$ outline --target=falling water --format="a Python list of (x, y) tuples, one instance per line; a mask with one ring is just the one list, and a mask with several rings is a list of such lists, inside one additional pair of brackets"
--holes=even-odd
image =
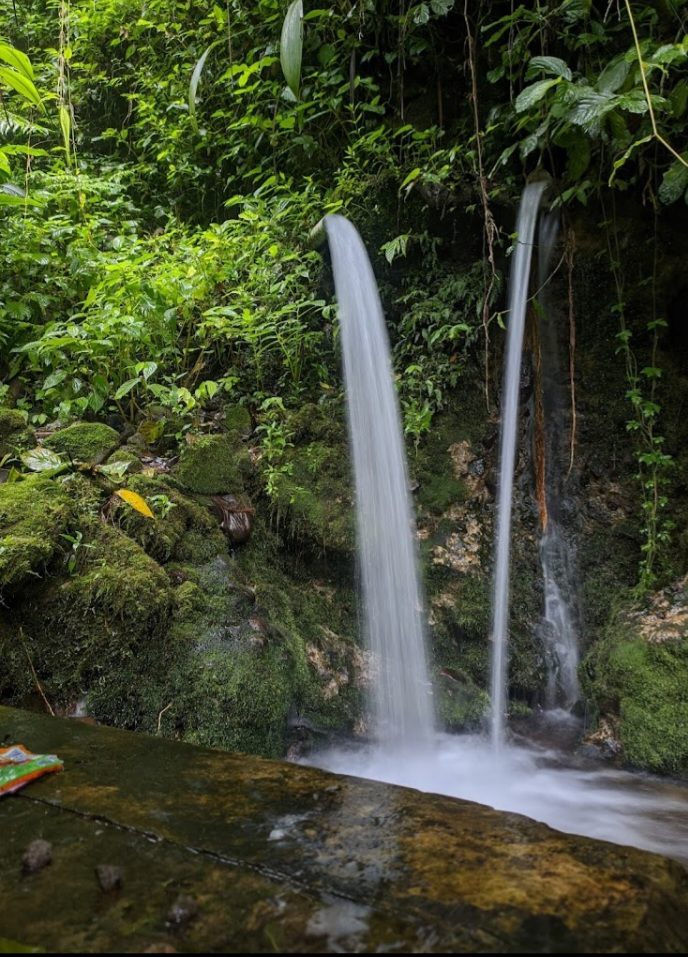
[(388, 338), (374, 275), (363, 242), (353, 225), (339, 215), (328, 215), (324, 223), (330, 247), (341, 326), (350, 436), (356, 487), (358, 535), (367, 639), (374, 658), (373, 707), (376, 734), (387, 746), (424, 745), (431, 741), (434, 729), (433, 710), (422, 621), (421, 591), (418, 579), (415, 530), (409, 497), (407, 470), (397, 398), (394, 386)]
[[(379, 659), (374, 705), (380, 743), (352, 742), (350, 746), (315, 752), (307, 762), (332, 771), (376, 779), (459, 797), (527, 815), (564, 831), (635, 845), (688, 861), (688, 819), (685, 790), (669, 782), (574, 762), (563, 752), (545, 742), (560, 738), (560, 726), (568, 734), (573, 718), (562, 710), (545, 713), (544, 743), (519, 742), (517, 736), (500, 748), (491, 747), (481, 735), (450, 735), (434, 732), (420, 613), (420, 596), (403, 448), (383, 317), (370, 264), (356, 230), (343, 218), (331, 215), (324, 221), (331, 248), (341, 319), (350, 427), (357, 487), (359, 534), (369, 642)], [(508, 608), (509, 531), (516, 434), (519, 371), (531, 248), (543, 184), (526, 187), (518, 220), (519, 240), (513, 266), (502, 442), (502, 473), (499, 521), (501, 576), (496, 607), (500, 612), (500, 655), (495, 664), (493, 738), (501, 745), (505, 704), (505, 645)], [(410, 745), (399, 760), (399, 746)]]
[(534, 182), (527, 185), (523, 192), (516, 225), (517, 241), (510, 279), (507, 343), (507, 357), (504, 376), (500, 445), (500, 469), (498, 489), (496, 555), (493, 602), (493, 643), (491, 692), (492, 698), (491, 735), (495, 749), (501, 748), (504, 738), (504, 720), (507, 698), (507, 639), (509, 608), (510, 544), (513, 485), (517, 439), (519, 396), (522, 350), (534, 234), (538, 211), (547, 183)]
[(545, 645), (548, 676), (545, 698), (547, 709), (560, 708), (571, 710), (580, 697), (578, 678), (578, 639), (576, 623), (575, 557), (571, 543), (561, 524), (561, 512), (565, 497), (565, 485), (568, 468), (570, 426), (568, 397), (561, 362), (561, 328), (560, 315), (550, 298), (548, 282), (553, 250), (557, 238), (558, 222), (556, 214), (549, 213), (541, 216), (538, 243), (539, 330), (542, 376), (542, 398), (544, 414), (545, 488), (547, 521), (540, 540), (540, 558), (543, 575), (545, 602), (542, 630)]

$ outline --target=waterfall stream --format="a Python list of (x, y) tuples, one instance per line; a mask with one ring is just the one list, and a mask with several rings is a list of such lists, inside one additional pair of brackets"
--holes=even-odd
[(340, 320), (349, 427), (355, 480), (358, 541), (362, 582), (366, 638), (374, 658), (375, 678), (372, 689), (372, 703), (376, 737), (389, 745), (410, 747), (430, 744), (434, 728), (433, 707), (426, 658), (416, 541), (400, 415), (392, 370), (389, 344), (378, 290), (367, 252), (354, 226), (340, 215), (329, 215), (324, 222), (331, 253)]
[(523, 341), (534, 235), (538, 212), (547, 183), (539, 181), (528, 184), (523, 191), (516, 224), (516, 246), (509, 283), (508, 323), (501, 420), (495, 567), (493, 601), (491, 702), (491, 734), (493, 746), (498, 750), (504, 742), (505, 715), (507, 704), (507, 642), (508, 638), (511, 525), (514, 475), (515, 470), (518, 426), (519, 394)]
[(569, 466), (570, 414), (567, 389), (564, 384), (567, 377), (562, 367), (562, 315), (555, 307), (549, 286), (551, 264), (558, 231), (557, 214), (547, 213), (540, 217), (538, 260), (539, 339), (544, 425), (546, 524), (542, 531), (539, 548), (544, 588), (544, 613), (541, 631), (546, 650), (547, 684), (545, 691), (545, 707), (571, 710), (580, 697), (578, 677), (578, 632), (577, 623), (575, 557), (570, 538), (562, 527), (562, 509), (566, 496), (566, 480)]
[[(535, 720), (534, 736), (504, 741), (504, 713), (506, 709), (506, 653), (511, 496), (515, 464), (521, 353), (535, 223), (545, 185), (541, 183), (526, 186), (518, 216), (518, 241), (512, 269), (502, 432), (498, 530), (499, 546), (495, 587), (495, 653), (493, 661), (492, 742), (477, 734), (449, 735), (435, 730), (422, 624), (421, 593), (417, 575), (416, 548), (401, 427), (381, 304), (367, 253), (355, 228), (340, 216), (326, 216), (325, 227), (331, 250), (341, 325), (350, 433), (356, 482), (358, 530), (367, 638), (378, 664), (371, 678), (375, 741), (315, 752), (305, 762), (336, 772), (380, 780), (453, 796), (528, 815), (561, 830), (653, 850), (688, 862), (688, 819), (685, 787), (669, 781), (605, 768), (580, 758), (572, 760), (567, 742), (578, 736), (578, 721), (564, 709), (548, 711)], [(561, 636), (567, 628), (555, 618), (569, 606), (563, 601), (561, 564), (571, 556), (561, 550), (563, 535), (544, 535), (541, 556), (550, 582), (546, 613)], [(563, 655), (554, 679), (555, 700), (567, 703), (556, 689), (563, 687)], [(550, 503), (556, 519), (558, 499)]]

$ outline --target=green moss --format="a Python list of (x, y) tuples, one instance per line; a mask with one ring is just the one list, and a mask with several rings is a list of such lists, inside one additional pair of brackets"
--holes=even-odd
[(637, 633), (637, 627), (625, 614), (620, 614), (604, 639), (596, 644), (584, 660), (582, 668), (584, 691), (589, 702), (598, 714), (618, 717), (619, 734), (625, 760), (637, 767), (663, 773), (688, 774), (688, 635), (660, 643), (649, 643)]
[(247, 452), (232, 437), (225, 435), (210, 435), (197, 437), (183, 447), (178, 465), (174, 473), (175, 479), (186, 489), (192, 492), (209, 495), (215, 494), (238, 493), (242, 491), (244, 484), (243, 474), (248, 464)]
[(16, 587), (26, 582), (30, 576), (41, 576), (61, 543), (61, 535), (67, 531), (72, 519), (73, 509), (64, 483), (38, 476), (17, 482), (0, 485), (0, 588), (4, 589)]
[(180, 621), (187, 621), (193, 618), (203, 611), (206, 605), (206, 597), (202, 589), (192, 581), (188, 580), (183, 582), (174, 590), (174, 604), (176, 617)]
[[(18, 611), (16, 622), (23, 629), (31, 659), (50, 700), (62, 706), (88, 691), (90, 712), (98, 719), (131, 727), (139, 724), (140, 702), (165, 665), (164, 645), (172, 606), (172, 590), (166, 574), (138, 545), (114, 527), (95, 521), (86, 534), (78, 551), (77, 572), (72, 576), (52, 582), (48, 589), (29, 598)], [(27, 665), (20, 654), (15, 668), (20, 672)], [(137, 700), (136, 708), (124, 709), (123, 701)]]
[(355, 546), (355, 523), (347, 452), (345, 446), (331, 446), (319, 441), (290, 449), (285, 457), (287, 468), (273, 479), (273, 507), (292, 538), (312, 545), (319, 551), (351, 551)]
[(17, 450), (26, 448), (33, 444), (33, 430), (28, 428), (25, 414), (18, 410), (4, 407), (0, 407), (0, 458), (7, 454), (13, 453)]
[(447, 510), (451, 505), (466, 501), (467, 491), (464, 483), (454, 477), (448, 469), (451, 464), (444, 462), (444, 471), (416, 473), (419, 482), (418, 499), (419, 504), (430, 513), (441, 514)]
[(465, 672), (458, 670), (440, 672), (436, 675), (435, 684), (439, 717), (444, 727), (450, 731), (461, 731), (479, 728), (490, 708), (490, 699), (488, 693), (478, 688)]
[(105, 424), (80, 422), (60, 430), (47, 437), (44, 442), (46, 446), (57, 452), (65, 455), (74, 461), (86, 463), (99, 463), (105, 460), (108, 455), (120, 444), (120, 436), (115, 430)]
[(224, 414), (224, 423), (225, 427), (229, 433), (242, 437), (248, 435), (252, 429), (252, 421), (250, 413), (246, 407), (239, 404), (226, 407)]

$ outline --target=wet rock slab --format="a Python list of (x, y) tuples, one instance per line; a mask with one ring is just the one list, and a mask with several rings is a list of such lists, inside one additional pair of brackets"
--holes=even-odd
[[(20, 741), (34, 751), (58, 752), (66, 769), (0, 801), (0, 950), (14, 942), (51, 951), (158, 952), (685, 952), (688, 948), (688, 874), (681, 866), (652, 854), (559, 833), (518, 815), (500, 813), (475, 804), (321, 772), (314, 769), (202, 749), (160, 739), (0, 708), (0, 740)], [(21, 865), (27, 848), (36, 839), (51, 844), (51, 865), (29, 874)]]

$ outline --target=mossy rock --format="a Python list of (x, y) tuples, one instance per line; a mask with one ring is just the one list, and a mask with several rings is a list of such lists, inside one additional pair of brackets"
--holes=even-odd
[(242, 438), (248, 435), (252, 431), (253, 425), (251, 415), (246, 406), (236, 404), (226, 408), (224, 412), (224, 424), (225, 428), (229, 433)]
[(62, 535), (68, 531), (73, 517), (73, 507), (65, 483), (35, 475), (22, 481), (0, 485), (0, 589), (14, 588), (26, 582), (30, 576), (41, 576), (60, 545)]
[(120, 444), (120, 437), (116, 430), (105, 424), (80, 422), (54, 432), (43, 441), (46, 446), (56, 452), (65, 455), (73, 461), (91, 464), (103, 462), (108, 456)]
[(172, 560), (201, 564), (208, 561), (216, 555), (226, 551), (226, 541), (217, 519), (206, 506), (199, 504), (184, 494), (163, 475), (153, 476), (138, 474), (127, 479), (126, 487), (140, 495), (155, 514), (155, 519), (146, 518), (124, 502), (117, 506), (116, 517), (120, 527), (139, 543), (150, 556), (163, 563)]
[(0, 458), (4, 456), (29, 447), (33, 444), (33, 430), (28, 427), (26, 415), (19, 410), (4, 407), (0, 407)]
[(465, 672), (458, 670), (453, 671), (445, 670), (436, 674), (435, 681), (437, 708), (438, 715), (445, 729), (449, 731), (462, 731), (475, 729), (481, 726), (490, 708), (490, 698), (486, 691), (480, 689)]
[(682, 636), (661, 642), (648, 642), (638, 631), (638, 625), (624, 613), (620, 613), (604, 638), (595, 644), (582, 663), (581, 671), (585, 696), (597, 715), (618, 719), (618, 731), (624, 759), (633, 766), (661, 773), (688, 775), (688, 630)]
[[(97, 522), (88, 530), (78, 551), (77, 572), (72, 576), (53, 581), (47, 589), (30, 598), (19, 610), (16, 620), (23, 629), (33, 664), (50, 699), (63, 706), (88, 690), (90, 711), (97, 719), (116, 722), (120, 698), (133, 689), (140, 695), (148, 682), (155, 680), (164, 660), (164, 644), (173, 605), (173, 592), (166, 574), (138, 545), (117, 528)], [(20, 672), (22, 663), (20, 657), (16, 667)]]
[(247, 452), (233, 437), (226, 435), (198, 436), (183, 446), (178, 464), (174, 472), (174, 478), (185, 489), (192, 492), (207, 495), (232, 493), (236, 494), (242, 492), (244, 485), (244, 475), (249, 465)]
[(316, 551), (334, 551), (351, 552), (355, 547), (355, 514), (346, 446), (331, 446), (318, 440), (289, 450), (286, 456), (286, 469), (272, 478), (272, 503), (280, 521), (292, 539), (313, 545)]

